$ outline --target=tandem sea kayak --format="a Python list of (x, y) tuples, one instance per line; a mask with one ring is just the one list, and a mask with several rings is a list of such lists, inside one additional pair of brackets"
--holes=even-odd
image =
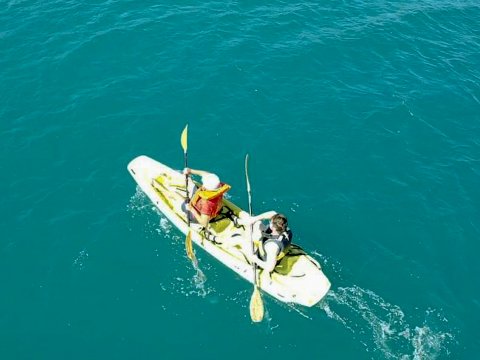
[[(251, 283), (255, 282), (252, 264), (248, 260), (246, 254), (251, 249), (250, 236), (247, 226), (243, 226), (240, 220), (243, 210), (228, 200), (224, 198), (222, 211), (210, 222), (208, 234), (197, 224), (190, 224), (190, 230), (192, 241), (223, 264)], [(320, 301), (326, 294), (330, 288), (330, 282), (322, 271), (320, 264), (297, 245), (291, 244), (286, 252), (285, 256), (280, 260), (271, 275), (270, 280), (257, 283), (260, 289), (282, 302), (299, 304), (304, 306), (311, 307)], [(186, 217), (182, 207), (186, 197), (185, 178), (182, 173), (146, 156), (139, 156), (131, 161), (128, 165), (128, 170), (141, 189), (155, 205), (182, 233), (187, 234), (189, 230)], [(261, 273), (262, 269), (258, 269), (256, 273)]]

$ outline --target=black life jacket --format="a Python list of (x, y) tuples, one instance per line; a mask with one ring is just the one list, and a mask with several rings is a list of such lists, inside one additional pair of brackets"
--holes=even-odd
[(268, 228), (262, 232), (262, 248), (259, 254), (260, 258), (264, 261), (266, 260), (265, 244), (270, 242), (274, 242), (279, 248), (279, 252), (277, 256), (277, 261), (285, 256), (285, 251), (292, 242), (293, 235), (292, 231), (288, 228), (283, 233), (276, 235), (272, 235), (272, 229)]

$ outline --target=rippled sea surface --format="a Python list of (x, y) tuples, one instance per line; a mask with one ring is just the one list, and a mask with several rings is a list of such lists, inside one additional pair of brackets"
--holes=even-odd
[[(0, 359), (158, 359), (189, 358), (241, 359), (286, 358), (333, 359), (476, 359), (480, 350), (480, 264), (480, 3), (476, 1), (269, 1), (64, 1), (2, 0), (0, 6), (0, 224)], [(297, 242), (315, 256), (332, 282), (331, 292), (314, 308), (285, 305), (264, 294), (267, 316), (260, 325), (251, 323), (247, 307), (253, 287), (198, 248), (196, 253), (208, 281), (199, 282), (184, 252), (183, 235), (156, 211), (125, 170), (128, 161), (143, 153), (176, 168), (184, 167), (179, 133), (189, 123), (189, 165), (215, 172), (232, 185), (230, 199), (247, 209), (243, 157), (249, 152), (254, 213), (275, 209), (288, 215)]]

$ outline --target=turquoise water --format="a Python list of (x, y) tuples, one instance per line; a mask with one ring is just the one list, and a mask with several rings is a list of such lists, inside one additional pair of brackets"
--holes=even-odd
[[(480, 268), (478, 261), (480, 226), (480, 6), (478, 1), (377, 1), (273, 2), (33, 1), (10, 0), (0, 5), (0, 183), (4, 191), (0, 201), (0, 358), (5, 359), (131, 359), (206, 358), (259, 359), (269, 357), (328, 359), (475, 359), (479, 350)], [(333, 286), (324, 301), (311, 309), (286, 305), (264, 295), (268, 318), (259, 325), (251, 323), (247, 310), (253, 287), (199, 249), (196, 253), (208, 281), (200, 285), (184, 252), (183, 238), (139, 191), (125, 168), (129, 160), (143, 153), (174, 167), (183, 167), (180, 132), (189, 123), (189, 162), (192, 167), (214, 171), (233, 186), (230, 199), (247, 208), (243, 163), (244, 154), (249, 152), (254, 213), (273, 209), (288, 214), (297, 241), (321, 262)]]

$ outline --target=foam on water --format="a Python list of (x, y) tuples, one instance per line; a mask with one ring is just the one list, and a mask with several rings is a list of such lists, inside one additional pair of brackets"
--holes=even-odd
[[(381, 296), (373, 291), (354, 284), (336, 288), (334, 283), (327, 296), (314, 308), (319, 308), (330, 318), (340, 323), (346, 329), (353, 334), (356, 339), (361, 342), (367, 352), (386, 359), (436, 359), (450, 354), (450, 346), (457, 343), (455, 336), (456, 330), (451, 327), (448, 320), (443, 314), (441, 310), (428, 308), (420, 316), (406, 313), (398, 306), (387, 301)], [(348, 276), (343, 273), (342, 266), (339, 262), (324, 255), (317, 251), (312, 251), (313, 255), (320, 259), (320, 263), (332, 273), (338, 282), (345, 283)], [(305, 318), (311, 320), (315, 319), (314, 312), (294, 305), (287, 306)]]
[[(189, 261), (185, 253), (184, 243), (185, 239), (174, 227), (170, 222), (157, 208), (153, 206), (149, 198), (141, 191), (140, 187), (137, 186), (135, 194), (131, 198), (126, 210), (132, 213), (132, 217), (143, 215), (148, 212), (150, 216), (153, 212), (157, 217), (158, 222), (153, 223), (148, 219), (144, 227), (146, 233), (160, 236), (165, 239), (174, 244), (169, 250), (174, 252), (174, 258)], [(207, 278), (199, 265), (192, 264), (194, 272), (191, 278), (186, 279), (182, 277), (177, 277), (166, 288), (164, 283), (160, 284), (164, 290), (168, 288), (174, 292), (188, 296), (195, 295), (201, 297), (205, 297), (214, 290), (206, 286)], [(161, 251), (157, 249), (155, 251), (157, 256), (160, 256)]]
[[(405, 314), (399, 306), (389, 303), (373, 291), (354, 285), (347, 287), (341, 287), (331, 290), (324, 301), (318, 305), (331, 318), (338, 321), (350, 331), (364, 344), (367, 351), (373, 353), (379, 353), (387, 359), (435, 359), (442, 355), (448, 354), (448, 345), (455, 340), (447, 321), (438, 310), (430, 309), (426, 310), (424, 321), (420, 324), (415, 324), (415, 320)], [(375, 344), (375, 348), (371, 348), (371, 343)]]
[(84, 249), (79, 252), (78, 256), (74, 259), (73, 264), (72, 264), (74, 268), (78, 270), (82, 270), (85, 268), (85, 264), (88, 259), (89, 255), (86, 249)]

